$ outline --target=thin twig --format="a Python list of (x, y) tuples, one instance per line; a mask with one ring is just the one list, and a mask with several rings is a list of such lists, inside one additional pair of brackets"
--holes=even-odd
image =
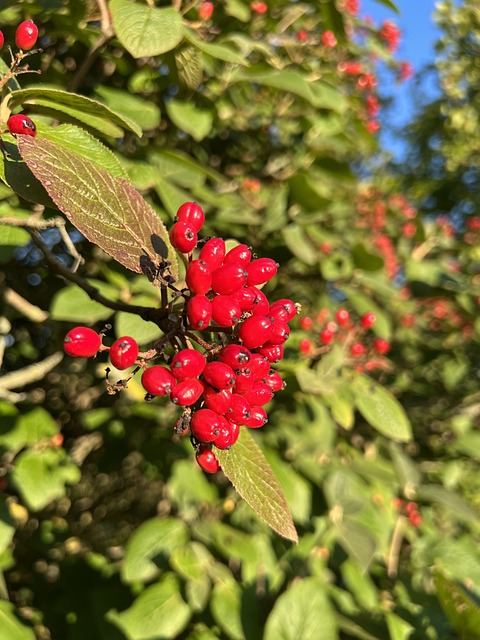
[(33, 322), (37, 322), (40, 323), (44, 321), (48, 318), (48, 313), (37, 306), (31, 303), (15, 291), (13, 289), (6, 287), (4, 295), (5, 302), (18, 311), (27, 318)]
[(63, 353), (57, 352), (46, 358), (42, 361), (2, 375), (0, 379), (0, 390), (10, 390), (20, 388), (43, 379), (47, 373), (57, 366), (63, 360)]
[(390, 578), (397, 577), (400, 551), (407, 520), (403, 515), (399, 515), (396, 522), (387, 558), (387, 573)]

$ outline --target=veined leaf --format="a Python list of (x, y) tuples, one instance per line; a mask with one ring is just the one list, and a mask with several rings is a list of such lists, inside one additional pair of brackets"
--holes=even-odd
[(194, 46), (204, 53), (212, 57), (228, 62), (244, 66), (248, 64), (240, 54), (228, 47), (222, 44), (214, 44), (206, 42), (197, 37), (193, 31), (189, 29), (184, 29), (184, 37)]

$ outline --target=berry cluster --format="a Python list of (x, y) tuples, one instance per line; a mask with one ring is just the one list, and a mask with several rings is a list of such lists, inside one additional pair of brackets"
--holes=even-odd
[[(170, 232), (172, 246), (186, 256), (185, 288), (179, 289), (167, 278), (164, 285), (174, 291), (173, 300), (181, 303), (176, 308), (180, 320), (153, 349), (141, 354), (136, 341), (128, 336), (122, 336), (109, 347), (102, 345), (102, 335), (87, 327), (76, 327), (66, 334), (64, 346), (67, 354), (76, 357), (89, 357), (108, 349), (111, 364), (121, 370), (137, 365), (137, 370), (144, 369), (140, 380), (149, 400), (156, 396), (168, 396), (173, 403), (184, 408), (181, 418), (177, 421), (176, 432), (183, 435), (189, 429), (198, 464), (207, 472), (216, 472), (219, 467), (213, 448), (227, 449), (238, 440), (240, 426), (259, 429), (268, 421), (265, 406), (284, 385), (281, 375), (270, 367), (283, 358), (285, 342), (290, 334), (289, 323), (297, 313), (297, 306), (290, 300), (284, 299), (270, 303), (260, 287), (273, 278), (278, 268), (277, 262), (268, 258), (256, 258), (248, 246), (240, 244), (227, 251), (225, 241), (217, 236), (198, 242), (198, 234), (206, 217), (197, 203), (187, 202), (180, 207)], [(159, 356), (163, 356), (164, 364), (151, 364)], [(213, 339), (213, 343), (205, 341), (205, 333)], [(197, 343), (198, 348), (192, 347), (192, 341)]]
[(393, 501), (393, 505), (394, 509), (406, 516), (410, 523), (414, 528), (418, 528), (422, 523), (423, 520), (418, 508), (418, 504), (415, 502), (407, 502), (400, 498), (395, 498)]

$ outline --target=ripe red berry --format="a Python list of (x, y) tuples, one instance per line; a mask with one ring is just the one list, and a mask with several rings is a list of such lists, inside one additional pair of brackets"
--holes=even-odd
[(26, 51), (32, 49), (36, 43), (38, 36), (38, 28), (32, 20), (28, 20), (22, 22), (17, 28), (15, 36), (15, 40), (17, 47)]
[(182, 406), (190, 406), (196, 403), (202, 395), (204, 386), (202, 382), (196, 378), (183, 380), (174, 385), (170, 394), (170, 400), (175, 404)]
[(212, 289), (217, 293), (227, 295), (233, 294), (237, 290), (241, 288), (245, 285), (247, 278), (247, 274), (244, 267), (242, 265), (234, 263), (227, 263), (213, 271), (212, 278)]
[(267, 315), (253, 315), (245, 320), (241, 325), (239, 330), (238, 335), (244, 346), (249, 349), (257, 348), (266, 343), (273, 331), (274, 327), (274, 322)]
[(207, 364), (203, 372), (203, 377), (208, 384), (218, 390), (228, 388), (233, 386), (235, 382), (235, 373), (231, 367), (223, 362), (214, 361)]
[(208, 263), (212, 271), (218, 268), (222, 265), (226, 252), (225, 241), (221, 238), (214, 237), (207, 241), (200, 251), (199, 259)]
[(313, 348), (313, 345), (311, 340), (305, 338), (305, 339), (300, 340), (299, 347), (299, 349), (302, 353), (307, 354), (311, 352)]
[(196, 456), (196, 460), (202, 470), (208, 473), (213, 473), (217, 472), (221, 468), (215, 455), (208, 445), (200, 445), (197, 451)]
[(132, 366), (135, 362), (138, 356), (139, 348), (136, 340), (129, 336), (123, 336), (115, 341), (110, 348), (109, 357), (113, 366), (120, 370), (126, 369)]
[(362, 343), (358, 342), (352, 345), (350, 349), (350, 352), (353, 357), (359, 357), (365, 354), (366, 352), (366, 348)]
[(230, 344), (222, 348), (218, 355), (220, 361), (230, 366), (235, 371), (245, 369), (248, 365), (252, 356), (251, 352), (243, 346), (236, 344)]
[(261, 15), (265, 14), (268, 10), (268, 6), (265, 2), (256, 0), (250, 4), (250, 9), (254, 12)]
[(270, 370), (270, 363), (267, 357), (259, 353), (253, 353), (248, 366), (252, 374), (254, 380), (261, 380), (267, 376)]
[(172, 246), (182, 253), (189, 253), (194, 249), (198, 241), (198, 237), (193, 226), (187, 222), (178, 222), (173, 225), (169, 235)]
[(281, 390), (285, 388), (285, 383), (282, 378), (280, 374), (276, 371), (271, 368), (266, 376), (265, 375), (264, 382), (271, 388), (274, 393)]
[(235, 377), (234, 392), (237, 394), (243, 394), (256, 380), (251, 370), (247, 366), (247, 368), (236, 372)]
[(268, 339), (268, 342), (272, 344), (282, 344), (288, 340), (290, 334), (290, 330), (287, 323), (280, 320), (275, 320), (273, 330)]
[(177, 380), (184, 380), (188, 378), (196, 378), (204, 371), (206, 364), (205, 356), (195, 349), (184, 349), (174, 355), (170, 363), (170, 368), (172, 373)]
[(7, 124), (8, 129), (11, 134), (15, 134), (28, 135), (34, 137), (37, 135), (36, 129), (36, 125), (34, 123), (29, 117), (22, 114), (17, 114), (9, 117)]
[(364, 329), (368, 329), (371, 328), (376, 321), (376, 314), (370, 311), (364, 314), (361, 319), (361, 324)]
[(212, 302), (204, 295), (195, 295), (187, 302), (187, 317), (190, 324), (194, 329), (199, 330), (205, 329), (209, 326), (212, 315)]
[(244, 398), (249, 402), (251, 406), (262, 406), (266, 404), (272, 400), (274, 393), (271, 387), (263, 382), (257, 381), (252, 384), (249, 389), (246, 390), (244, 394)]
[(338, 309), (335, 313), (335, 318), (337, 322), (340, 326), (346, 326), (348, 325), (350, 320), (350, 316), (349, 312), (345, 309), (341, 308), (342, 309)]
[(254, 307), (256, 303), (258, 290), (254, 287), (242, 287), (234, 292), (232, 296), (238, 303), (240, 307), (241, 311), (251, 311)]
[[(204, 210), (195, 202), (186, 202), (181, 205), (176, 214), (176, 221), (186, 222), (190, 224), (194, 229), (198, 233), (203, 225), (205, 218)], [(213, 3), (206, 2), (202, 5), (208, 5)]]
[(312, 318), (308, 316), (303, 316), (305, 317), (300, 318), (299, 323), (300, 328), (304, 330), (308, 331), (312, 328), (313, 324), (313, 322)]
[(214, 8), (214, 3), (207, 0), (200, 5), (198, 13), (199, 17), (200, 20), (205, 21), (210, 19), (213, 14)]
[(227, 252), (224, 259), (224, 264), (233, 263), (239, 264), (243, 266), (247, 266), (250, 262), (252, 255), (250, 248), (245, 244), (239, 244)]
[(255, 292), (255, 297), (253, 306), (251, 310), (254, 315), (268, 315), (268, 311), (270, 306), (269, 302), (265, 294), (254, 286), (250, 288)]
[(238, 439), (240, 430), (240, 426), (232, 422), (225, 420), (225, 425), (221, 428), (220, 432), (213, 441), (213, 445), (222, 450), (230, 448)]
[(215, 437), (219, 434), (221, 429), (225, 423), (225, 418), (210, 409), (201, 409), (194, 412), (190, 424), (191, 431), (194, 437), (201, 442), (209, 443), (214, 441)]
[(331, 330), (327, 328), (320, 333), (320, 341), (325, 345), (329, 344), (334, 340), (335, 334), (335, 333)]
[(263, 284), (273, 278), (277, 271), (279, 265), (273, 259), (267, 258), (259, 258), (254, 260), (247, 265), (246, 269), (248, 273), (247, 284), (250, 286)]
[(229, 295), (217, 295), (212, 301), (212, 318), (220, 327), (231, 327), (238, 323), (241, 317), (241, 310), (239, 305), (233, 296)]
[(230, 409), (232, 402), (232, 394), (229, 388), (218, 390), (205, 383), (204, 387), (203, 398), (206, 407), (214, 411), (219, 414), (223, 415)]
[(170, 394), (176, 383), (175, 379), (171, 372), (166, 367), (159, 365), (154, 365), (144, 371), (141, 378), (141, 384), (147, 393), (153, 396), (165, 396)]
[(64, 341), (64, 351), (70, 356), (80, 358), (87, 358), (96, 355), (101, 345), (101, 336), (91, 328), (80, 326), (69, 331), (66, 335)]
[(244, 396), (237, 393), (233, 393), (231, 406), (226, 415), (227, 419), (235, 423), (242, 425), (250, 416), (251, 405), (245, 398)]
[(188, 266), (186, 272), (186, 283), (191, 292), (195, 294), (205, 294), (210, 290), (212, 283), (212, 271), (207, 262), (198, 259), (192, 261)]
[(0, 50), (3, 47), (4, 43), (4, 35), (2, 31), (0, 31)]
[(258, 348), (257, 351), (259, 354), (266, 356), (270, 363), (274, 363), (278, 362), (283, 359), (284, 354), (284, 350), (283, 345), (277, 344), (279, 345), (272, 345), (266, 342), (266, 344)]
[(250, 416), (247, 421), (244, 422), (244, 426), (251, 428), (259, 428), (263, 426), (268, 422), (268, 418), (266, 412), (264, 408), (260, 406), (252, 406), (251, 409)]
[(374, 350), (380, 355), (384, 355), (388, 353), (390, 351), (391, 345), (389, 341), (379, 338), (378, 338), (374, 340), (373, 345)]
[(337, 40), (334, 33), (330, 30), (326, 30), (328, 31), (324, 31), (321, 35), (322, 44), (327, 47), (330, 48), (335, 48), (337, 44)]
[(297, 307), (293, 301), (288, 299), (282, 299), (275, 301), (271, 306), (271, 310), (275, 307), (280, 306), (284, 309), (287, 315), (284, 319), (287, 323), (290, 321), (297, 315), (298, 311)]

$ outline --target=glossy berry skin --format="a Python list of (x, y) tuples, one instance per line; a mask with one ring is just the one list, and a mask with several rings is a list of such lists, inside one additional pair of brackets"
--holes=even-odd
[(182, 253), (190, 253), (195, 247), (198, 241), (198, 237), (193, 226), (187, 222), (178, 222), (173, 225), (169, 235), (170, 241), (173, 247)]
[(374, 350), (380, 355), (384, 355), (388, 353), (391, 349), (391, 345), (389, 341), (379, 338), (378, 338), (374, 340), (373, 345)]
[(329, 344), (333, 341), (335, 336), (334, 332), (327, 328), (320, 333), (320, 341), (325, 345)]
[(207, 262), (200, 260), (193, 260), (188, 266), (186, 272), (186, 284), (190, 291), (195, 294), (206, 294), (210, 289), (212, 285), (212, 271)]
[(248, 389), (249, 389), (256, 380), (251, 370), (247, 366), (247, 368), (236, 372), (235, 375), (234, 392), (241, 395)]
[(233, 263), (239, 264), (243, 266), (247, 266), (250, 262), (252, 257), (252, 253), (249, 247), (245, 244), (239, 244), (227, 252), (224, 259), (224, 264)]
[(18, 48), (27, 51), (33, 48), (37, 42), (38, 34), (38, 28), (32, 20), (28, 20), (22, 22), (17, 28), (15, 36), (15, 41)]
[(129, 336), (123, 336), (115, 341), (110, 348), (109, 357), (112, 364), (116, 369), (123, 370), (129, 368), (134, 364), (138, 356), (139, 348), (136, 340)]
[(250, 416), (251, 407), (249, 402), (245, 398), (244, 396), (237, 393), (233, 393), (232, 396), (232, 403), (230, 408), (225, 417), (232, 422), (242, 425)]
[(239, 305), (242, 311), (251, 311), (254, 307), (256, 303), (257, 299), (257, 289), (253, 287), (242, 287), (234, 292), (232, 295)]
[(259, 406), (252, 406), (251, 409), (250, 416), (246, 422), (245, 420), (244, 426), (251, 428), (260, 428), (265, 425), (268, 421), (267, 413), (263, 407)]
[(290, 330), (287, 323), (277, 319), (274, 323), (274, 328), (268, 339), (271, 344), (282, 344), (288, 340), (290, 334)]
[(350, 320), (350, 316), (349, 312), (345, 309), (341, 308), (343, 309), (338, 309), (335, 314), (335, 318), (338, 324), (339, 325), (344, 327), (348, 325)]
[(96, 355), (101, 345), (101, 336), (91, 328), (80, 326), (69, 331), (66, 335), (64, 341), (64, 347), (65, 353), (70, 356), (80, 358), (87, 358)]
[(13, 134), (28, 135), (34, 137), (37, 135), (36, 126), (32, 120), (29, 117), (22, 114), (17, 114), (9, 117), (7, 124), (10, 133)]
[(243, 266), (235, 263), (222, 264), (224, 265), (213, 271), (212, 278), (212, 288), (217, 294), (229, 295), (233, 293), (244, 286), (247, 278), (247, 274)]
[(249, 402), (251, 406), (262, 406), (266, 404), (272, 400), (274, 393), (270, 386), (262, 382), (257, 381), (253, 383), (251, 387), (245, 391), (244, 396), (245, 400)]
[(253, 315), (268, 315), (269, 306), (269, 302), (266, 296), (263, 292), (259, 290), (254, 287), (252, 287), (255, 293), (255, 297), (254, 304), (252, 308)]
[(281, 376), (276, 370), (270, 369), (267, 375), (265, 376), (264, 381), (272, 390), (274, 393), (281, 390), (286, 386)]
[(170, 394), (170, 400), (175, 404), (182, 406), (190, 406), (196, 403), (202, 395), (204, 386), (202, 382), (196, 378), (188, 378), (190, 379), (183, 380), (174, 385)]
[(246, 268), (248, 273), (247, 284), (250, 286), (264, 284), (275, 276), (279, 265), (273, 260), (269, 258), (259, 258), (252, 261)]
[(210, 19), (213, 14), (214, 8), (214, 4), (208, 0), (207, 0), (201, 3), (198, 13), (199, 17), (200, 20), (205, 21)]
[(372, 312), (366, 312), (362, 317), (360, 323), (361, 321), (361, 326), (365, 329), (369, 329), (375, 324), (376, 320), (376, 315)]
[(219, 449), (223, 450), (228, 449), (238, 440), (240, 430), (240, 426), (234, 423), (225, 420), (225, 425), (221, 428), (220, 432), (213, 441), (213, 445)]
[[(179, 207), (176, 216), (176, 221), (189, 223), (194, 229), (198, 233), (203, 225), (205, 218), (204, 210), (195, 202), (186, 202)], [(207, 2), (206, 2), (202, 4), (212, 4)], [(213, 11), (213, 4), (212, 9)]]
[(153, 365), (144, 371), (141, 378), (141, 383), (146, 392), (150, 395), (155, 396), (165, 396), (170, 394), (176, 383), (176, 381), (170, 370), (163, 366), (159, 365)]
[(195, 295), (187, 302), (187, 317), (190, 324), (194, 329), (199, 330), (205, 329), (209, 326), (212, 315), (212, 302), (204, 295)]
[(225, 389), (233, 386), (235, 381), (235, 374), (232, 368), (223, 362), (214, 361), (207, 364), (203, 372), (203, 377), (208, 384), (218, 390)]
[(218, 355), (220, 361), (230, 366), (235, 371), (245, 369), (248, 365), (252, 356), (251, 352), (243, 346), (235, 344), (225, 345)]
[(204, 385), (203, 399), (206, 407), (221, 415), (226, 414), (232, 405), (232, 394), (229, 388), (218, 390), (207, 384)]
[(241, 311), (240, 307), (232, 295), (217, 295), (212, 301), (212, 318), (220, 327), (229, 327), (233, 326), (239, 322), (241, 315)]
[(221, 238), (214, 237), (207, 241), (200, 251), (199, 259), (208, 263), (212, 271), (218, 268), (222, 265), (226, 252), (225, 241)]
[(357, 342), (352, 345), (350, 349), (350, 352), (353, 357), (359, 357), (365, 354), (366, 352), (366, 347), (361, 343)]
[(3, 48), (4, 42), (4, 35), (2, 31), (0, 31), (0, 49)]
[(199, 445), (196, 455), (196, 460), (199, 465), (204, 472), (213, 474), (219, 470), (220, 466), (216, 457), (212, 450), (206, 445)]
[(214, 441), (215, 437), (219, 434), (221, 429), (225, 426), (225, 418), (212, 410), (203, 408), (194, 412), (190, 424), (190, 428), (194, 437), (201, 442), (208, 443)]
[(297, 308), (295, 304), (292, 300), (288, 299), (281, 299), (276, 301), (272, 304), (272, 308), (274, 307), (281, 306), (284, 310), (287, 316), (283, 319), (287, 322), (291, 321), (298, 313)]
[(252, 354), (251, 359), (248, 366), (252, 373), (254, 380), (261, 380), (266, 377), (269, 373), (270, 369), (270, 363), (267, 357), (258, 353)]
[[(312, 318), (308, 316), (303, 316), (305, 317), (300, 318), (299, 323), (300, 328), (306, 331), (310, 331), (311, 330), (313, 326), (313, 322)], [(272, 309), (270, 312), (271, 314), (273, 313)], [(272, 317), (276, 318), (272, 315)]]
[(206, 364), (206, 360), (204, 355), (194, 349), (184, 349), (174, 355), (170, 363), (170, 369), (172, 373), (177, 380), (184, 380), (190, 378), (196, 378), (204, 371)]
[(266, 356), (270, 363), (274, 363), (278, 362), (283, 359), (284, 354), (284, 350), (283, 345), (272, 345), (266, 342), (266, 344), (258, 348), (257, 351), (259, 354)]
[(267, 315), (253, 315), (245, 320), (240, 327), (238, 334), (239, 337), (246, 348), (251, 349), (257, 348), (266, 343), (273, 331), (274, 325), (273, 321)]

